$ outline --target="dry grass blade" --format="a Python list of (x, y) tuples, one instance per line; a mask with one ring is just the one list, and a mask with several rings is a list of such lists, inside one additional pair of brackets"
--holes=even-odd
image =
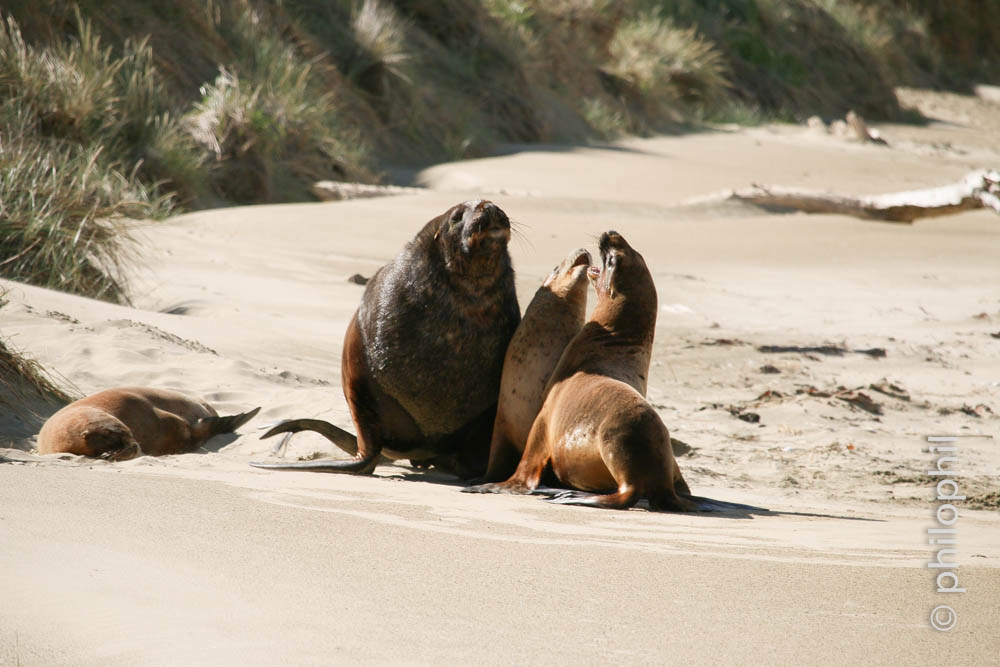
[[(0, 445), (10, 444), (15, 444), (17, 440), (34, 435), (48, 416), (61, 407), (79, 397), (62, 387), (35, 361), (29, 358), (0, 339), (0, 421), (4, 427), (0, 435)], [(3, 307), (2, 293), (0, 293), (0, 308)]]
[(141, 186), (114, 169), (101, 165), (101, 149), (85, 151), (70, 146), (58, 147), (28, 134), (0, 143), (0, 171), (6, 175), (0, 182), (0, 276), (29, 283), (120, 303), (128, 302), (122, 272), (133, 246), (126, 225), (126, 219), (149, 217), (167, 203), (154, 198)]

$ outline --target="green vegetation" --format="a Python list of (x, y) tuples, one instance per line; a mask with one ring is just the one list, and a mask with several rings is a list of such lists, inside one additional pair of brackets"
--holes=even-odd
[(665, 130), (702, 121), (756, 122), (763, 119), (797, 119), (816, 113), (832, 118), (854, 108), (869, 118), (904, 118), (892, 88), (899, 84), (962, 87), (1000, 77), (1000, 20), (984, 12), (978, 0), (537, 0), (179, 0), (167, 4), (151, 0), (9, 0), (0, 11), (0, 203), (0, 275), (120, 302), (127, 298), (120, 272), (131, 244), (121, 222), (127, 218), (157, 218), (179, 207), (308, 200), (310, 182), (321, 179), (377, 181), (380, 168), (483, 155), (500, 142), (572, 142)]

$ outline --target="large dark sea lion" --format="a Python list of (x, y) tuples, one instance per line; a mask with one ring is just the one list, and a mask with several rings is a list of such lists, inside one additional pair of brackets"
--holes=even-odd
[(755, 508), (692, 496), (673, 455), (669, 433), (655, 409), (645, 399), (657, 310), (656, 288), (643, 258), (617, 233), (611, 230), (601, 236), (599, 244), (603, 267), (588, 270), (597, 294), (597, 305), (590, 319), (567, 346), (549, 380), (545, 400), (528, 437), (526, 447), (515, 473), (506, 481), (470, 487), (464, 491), (487, 493), (531, 493), (539, 491), (540, 484), (549, 467), (560, 483), (578, 490), (556, 492), (550, 502), (627, 510), (643, 497), (654, 511), (682, 511)]
[(190, 398), (178, 392), (141, 387), (123, 387), (105, 390), (69, 404), (54, 414), (45, 422), (38, 436), (38, 449), (40, 454), (67, 453), (123, 461), (143, 454), (154, 456), (192, 452), (213, 436), (234, 431), (255, 416), (260, 408), (237, 415), (222, 417), (206, 402)]
[(587, 250), (577, 249), (552, 270), (535, 293), (508, 347), (504, 362), (497, 413), (491, 441), (489, 461), (484, 481), (500, 481), (508, 478), (515, 470), (525, 446), (532, 425), (543, 403), (545, 387), (566, 346), (581, 329), (585, 321), (588, 282), (587, 275), (591, 259)]
[(407, 459), (420, 466), (433, 465), (463, 477), (481, 476), (486, 467), (505, 351), (520, 319), (508, 246), (511, 232), (509, 217), (491, 201), (473, 200), (457, 205), (428, 222), (409, 244), (369, 280), (360, 306), (346, 332), (342, 356), (342, 386), (358, 433), (357, 437), (325, 421), (304, 419), (286, 421), (262, 436), (311, 430), (321, 433), (354, 458), (340, 461), (315, 461), (281, 464), (251, 464), (261, 468), (326, 472), (371, 473), (380, 458)]

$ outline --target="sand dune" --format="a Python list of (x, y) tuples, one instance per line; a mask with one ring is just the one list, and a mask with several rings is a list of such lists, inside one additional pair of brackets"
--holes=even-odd
[[(532, 663), (566, 662), (843, 664), (990, 663), (1000, 619), (1000, 524), (998, 508), (1000, 392), (1000, 218), (982, 211), (907, 225), (871, 223), (835, 216), (772, 215), (745, 208), (677, 207), (690, 198), (755, 182), (871, 193), (945, 184), (999, 156), (985, 141), (976, 152), (929, 151), (943, 136), (969, 142), (970, 129), (938, 123), (890, 148), (852, 144), (787, 126), (631, 140), (603, 148), (519, 148), (498, 157), (432, 167), (418, 176), (429, 192), (381, 199), (206, 211), (140, 227), (142, 262), (133, 269), (134, 307), (125, 308), (1, 280), (8, 304), (0, 308), (0, 334), (87, 393), (126, 383), (166, 387), (206, 397), (223, 414), (264, 406), (240, 434), (214, 438), (201, 453), (116, 463), (33, 455), (31, 438), (7, 436), (0, 473), (0, 540), (9, 567), (0, 581), (0, 664), (129, 664)], [(346, 278), (373, 274), (429, 219), (455, 202), (486, 193), (518, 223), (512, 250), (522, 308), (553, 265), (575, 246), (593, 247), (600, 232), (614, 227), (644, 254), (658, 286), (660, 308), (649, 394), (673, 434), (695, 449), (679, 462), (695, 493), (771, 508), (771, 513), (728, 516), (610, 512), (548, 505), (536, 499), (465, 495), (447, 476), (384, 465), (370, 478), (257, 471), (246, 462), (270, 456), (273, 441), (259, 441), (257, 427), (276, 419), (308, 416), (350, 425), (339, 377), (341, 337), (364, 289)], [(964, 594), (936, 593), (926, 530), (935, 526), (934, 459), (926, 435), (960, 434), (959, 571)], [(284, 458), (338, 455), (323, 438), (306, 433), (293, 439)], [(955, 607), (959, 623), (950, 633), (931, 630), (928, 615), (940, 603)], [(846, 354), (761, 351), (767, 345), (846, 348)], [(884, 348), (885, 357), (852, 351)]]

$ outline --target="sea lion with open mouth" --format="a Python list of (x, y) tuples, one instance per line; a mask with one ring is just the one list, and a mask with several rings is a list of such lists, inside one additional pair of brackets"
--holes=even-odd
[(504, 362), (497, 413), (492, 436), (488, 466), (483, 481), (500, 481), (508, 478), (515, 470), (524, 448), (532, 425), (543, 403), (545, 387), (567, 344), (582, 329), (585, 319), (588, 283), (587, 274), (591, 259), (590, 252), (578, 248), (552, 270), (535, 293), (508, 347)]
[[(509, 480), (465, 488), (465, 492), (551, 495), (548, 502), (627, 510), (641, 498), (647, 498), (650, 508), (657, 511), (684, 511), (742, 509), (759, 509), (692, 496), (673, 455), (669, 433), (655, 409), (645, 399), (657, 310), (656, 288), (643, 258), (614, 230), (604, 233), (598, 241), (603, 265), (587, 270), (597, 294), (597, 305), (590, 319), (567, 346), (549, 380), (544, 403), (531, 429), (520, 464)], [(561, 491), (540, 488), (540, 482), (549, 467), (559, 482), (577, 490)]]
[(342, 355), (342, 384), (358, 436), (322, 420), (298, 419), (281, 423), (261, 437), (307, 430), (320, 432), (354, 459), (272, 464), (252, 463), (259, 468), (370, 474), (382, 456), (392, 459), (405, 459), (424, 467), (431, 464), (465, 478), (482, 475), (486, 467), (505, 351), (520, 319), (508, 246), (512, 227), (506, 214), (490, 201), (474, 200), (456, 205), (427, 223), (393, 260), (379, 270), (367, 284), (360, 307), (347, 328)]

